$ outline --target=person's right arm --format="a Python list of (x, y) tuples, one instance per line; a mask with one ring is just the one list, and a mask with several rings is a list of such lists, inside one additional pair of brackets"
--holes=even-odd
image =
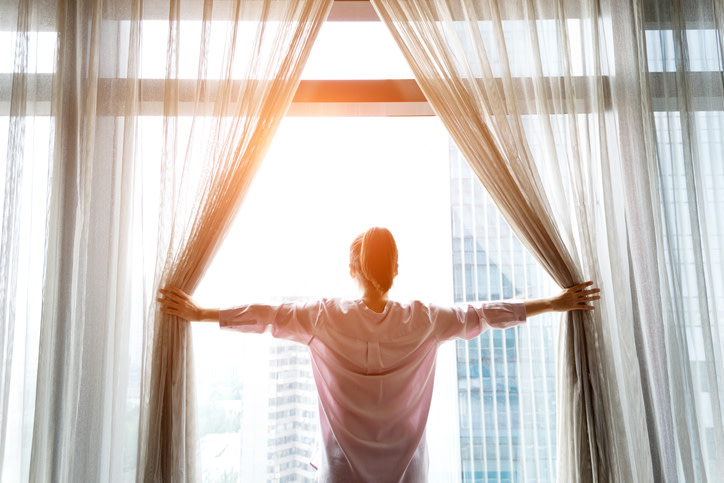
[(203, 308), (198, 306), (191, 298), (191, 297), (182, 290), (174, 286), (169, 285), (159, 291), (162, 297), (156, 299), (161, 305), (160, 310), (162, 312), (177, 316), (188, 321), (215, 322), (219, 322), (219, 308)]
[(305, 304), (285, 303), (276, 305), (260, 304), (251, 304), (223, 309), (199, 307), (188, 294), (175, 286), (168, 286), (159, 291), (161, 296), (157, 300), (161, 304), (160, 311), (177, 316), (188, 321), (214, 322), (219, 323), (220, 328), (250, 333), (260, 333), (270, 330), (273, 336), (306, 344), (311, 340), (313, 328), (320, 311), (320, 302)]

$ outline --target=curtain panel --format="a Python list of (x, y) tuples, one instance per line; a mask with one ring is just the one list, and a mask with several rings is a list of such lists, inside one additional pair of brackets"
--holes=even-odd
[[(160, 284), (172, 283), (192, 292), (214, 253), (292, 99), (312, 44), (331, 6), (331, 0), (245, 2), (173, 0), (64, 1), (20, 0), (0, 4), (1, 34), (12, 41), (10, 75), (0, 74), (1, 108), (9, 135), (3, 180), (2, 285), (0, 347), (2, 351), (0, 456), (3, 481), (128, 481), (196, 481), (193, 399), (188, 325), (156, 313), (155, 297)], [(155, 139), (155, 149), (139, 152), (139, 137)]]
[[(689, 2), (645, 2), (633, 11), (634, 38), (645, 61), (631, 79), (643, 87), (642, 117), (645, 121), (647, 162), (628, 165), (624, 173), (628, 199), (652, 203), (650, 210), (654, 228), (648, 236), (640, 231), (630, 237), (637, 289), (643, 291), (658, 285), (659, 297), (639, 297), (636, 317), (638, 358), (645, 384), (643, 390), (646, 403), (650, 445), (654, 456), (657, 480), (716, 481), (724, 477), (724, 440), (723, 419), (724, 377), (722, 370), (724, 302), (719, 287), (724, 286), (721, 255), (722, 217), (724, 210), (724, 190), (717, 188), (723, 180), (721, 134), (724, 130), (724, 53), (722, 41), (722, 2), (699, 1)], [(637, 179), (646, 180), (647, 186), (637, 184)]]
[[(597, 164), (606, 154), (602, 69), (606, 61), (599, 50), (593, 50), (588, 81), (576, 86), (570, 60), (579, 46), (571, 45), (566, 8), (538, 11), (534, 2), (374, 2), (381, 17), (392, 30), (431, 105), (514, 231), (559, 285), (570, 286), (587, 278), (596, 280), (607, 295), (611, 286), (610, 267), (602, 266), (596, 242), (601, 238), (608, 247), (606, 231), (592, 232), (590, 228), (609, 225), (603, 192), (611, 181), (608, 176), (592, 178), (590, 174), (603, 172)], [(640, 398), (623, 404), (618, 398), (636, 394), (637, 381), (617, 370), (604, 352), (611, 345), (624, 345), (631, 339), (608, 336), (604, 315), (614, 307), (609, 296), (597, 312), (595, 321), (588, 313), (569, 312), (561, 323), (558, 383), (558, 473), (561, 480), (604, 481), (615, 479), (613, 471), (618, 471), (622, 481), (638, 478), (626, 447), (618, 459), (620, 466), (612, 468), (613, 443), (630, 439), (617, 424), (642, 411)], [(538, 135), (548, 177), (541, 176), (527, 136)], [(582, 3), (579, 11), (587, 29), (597, 29), (596, 11), (590, 3)], [(545, 52), (560, 51), (561, 63), (555, 67), (545, 62)], [(522, 54), (529, 63), (522, 74), (509, 56)], [(594, 110), (581, 116), (575, 104), (587, 97)], [(552, 16), (552, 33), (538, 28), (538, 19)], [(525, 36), (526, 46), (513, 48), (514, 35)], [(623, 391), (610, 388), (617, 380), (628, 386)], [(588, 33), (589, 38), (598, 39), (596, 31)], [(552, 68), (557, 68), (556, 77), (549, 75)], [(644, 433), (638, 432), (633, 439), (641, 439)], [(617, 411), (624, 404), (629, 411)]]
[(52, 65), (55, 53), (52, 42), (46, 56), (36, 56), (38, 46), (45, 40), (53, 40), (53, 33), (45, 33), (55, 22), (55, 5), (44, 7), (29, 1), (13, 1), (0, 3), (0, 33), (9, 64), (5, 65), (0, 76), (0, 138), (2, 194), (0, 201), (2, 217), (2, 237), (0, 241), (0, 453), (0, 479), (11, 481), (27, 481), (28, 475), (34, 413), (27, 406), (33, 407), (36, 395), (35, 386), (38, 364), (38, 350), (43, 274), (45, 270), (45, 257), (47, 202), (50, 180), (48, 170), (54, 147), (47, 132), (51, 129), (47, 101), (51, 87), (48, 76), (43, 75)]
[[(230, 8), (218, 88), (213, 103), (213, 124), (207, 129), (192, 116), (189, 140), (178, 155), (184, 159), (180, 173), (179, 196), (190, 190), (198, 192), (192, 203), (184, 206), (169, 201), (178, 197), (164, 197), (159, 212), (159, 226), (166, 220), (173, 220), (168, 238), (160, 241), (159, 253), (166, 251), (165, 263), (157, 269), (157, 286), (174, 285), (189, 293), (193, 292), (222, 240), (281, 121), (290, 105), (311, 46), (331, 6), (331, 0), (233, 2)], [(196, 481), (196, 445), (190, 328), (188, 324), (153, 309), (145, 328), (140, 439), (138, 449), (138, 479), (145, 481)], [(177, 87), (180, 50), (171, 43), (180, 41), (181, 31), (179, 10), (177, 4), (171, 11), (167, 65), (164, 94), (164, 120), (177, 114), (179, 101)], [(194, 90), (197, 106), (208, 88), (201, 83), (206, 77), (207, 59), (213, 48), (209, 39), (214, 10), (211, 2), (204, 3), (199, 61), (199, 73)], [(180, 138), (173, 119), (164, 122), (164, 152), (169, 164), (178, 162), (175, 154)], [(203, 165), (198, 167), (198, 176), (188, 165), (195, 153), (202, 153)], [(243, 26), (254, 29), (252, 35), (244, 35)], [(235, 82), (232, 76), (240, 74), (241, 78)], [(171, 173), (176, 167), (165, 166)]]
[[(706, 190), (702, 172), (713, 173), (717, 150), (700, 155), (701, 134), (692, 98), (709, 100), (708, 110), (721, 110), (721, 24), (716, 5), (702, 0), (691, 10), (679, 2), (649, 4), (618, 2), (445, 1), (429, 2), (372, 0), (376, 9), (395, 37), (412, 68), (423, 91), (465, 157), (519, 237), (561, 286), (592, 277), (602, 288), (604, 297), (594, 316), (568, 314), (560, 329), (558, 395), (558, 479), (562, 481), (643, 481), (715, 479), (720, 473), (721, 425), (720, 332), (716, 321), (721, 306), (708, 295), (721, 279), (710, 270), (718, 265), (718, 250), (709, 248), (720, 236), (712, 213), (720, 208), (720, 190)], [(651, 27), (673, 51), (672, 75), (656, 78), (647, 73), (653, 59), (646, 43)], [(693, 75), (687, 57), (711, 51), (714, 76)], [(682, 128), (662, 129), (661, 97), (668, 105), (679, 106), (675, 115)], [(687, 29), (686, 20), (696, 27), (708, 19), (712, 33), (699, 46), (690, 42), (698, 33)], [(682, 158), (681, 167), (665, 167), (664, 158)], [(663, 133), (667, 138), (682, 133), (683, 142), (655, 139)], [(680, 252), (683, 246), (695, 248), (693, 258)], [(685, 353), (697, 344), (702, 347), (696, 356)], [(681, 172), (674, 188), (671, 170)], [(711, 79), (702, 96), (701, 79)], [(690, 309), (684, 309), (682, 299), (690, 300)], [(670, 44), (666, 28), (674, 28)], [(678, 151), (663, 155), (662, 148)], [(685, 289), (687, 282), (698, 289)], [(670, 88), (661, 87), (669, 78)]]

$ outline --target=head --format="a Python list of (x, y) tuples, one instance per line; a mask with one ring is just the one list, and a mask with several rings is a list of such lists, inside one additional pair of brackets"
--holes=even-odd
[(350, 274), (367, 288), (372, 288), (383, 294), (388, 292), (398, 271), (398, 255), (395, 241), (390, 231), (385, 228), (374, 227), (356, 237), (350, 247)]

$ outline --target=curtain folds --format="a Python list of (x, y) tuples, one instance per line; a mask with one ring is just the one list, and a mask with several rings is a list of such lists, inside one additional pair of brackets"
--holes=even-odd
[(192, 292), (225, 232), (292, 98), (314, 39), (331, 6), (331, 0), (278, 1), (92, 0), (69, 1), (13, 0), (0, 4), (0, 40), (12, 45), (9, 57), (0, 55), (0, 141), (4, 150), (2, 206), (0, 348), (3, 368), (0, 372), (0, 470), (3, 481), (185, 481), (195, 481), (193, 399), (188, 326), (160, 316), (155, 310), (158, 285), (172, 283)]
[(49, 159), (53, 148), (48, 142), (48, 122), (43, 103), (38, 99), (39, 83), (32, 79), (41, 62), (32, 52), (38, 41), (38, 28), (43, 22), (43, 13), (34, 2), (21, 0), (2, 7), (0, 11), (2, 30), (10, 31), (3, 39), (9, 71), (0, 84), (0, 154), (0, 179), (2, 183), (0, 201), (1, 230), (0, 249), (0, 480), (23, 481), (28, 478), (30, 445), (32, 438), (32, 413), (26, 409), (34, 401), (38, 354), (39, 305), (43, 275), (46, 204)]
[[(5, 0), (0, 3), (0, 40), (10, 55), (0, 57), (0, 132), (0, 149), (6, 154), (1, 168), (0, 313), (0, 477), (4, 481), (196, 481), (192, 353), (188, 325), (156, 312), (158, 286), (173, 284), (193, 293), (220, 243), (293, 97), (302, 68), (333, 0), (58, 0)], [(561, 287), (591, 278), (604, 290), (596, 313), (571, 313), (560, 323), (558, 368), (558, 481), (718, 481), (724, 479), (724, 330), (724, 251), (724, 170), (724, 7), (721, 1), (507, 0), (371, 0), (409, 62), (424, 93), (475, 172), (521, 240)]]
[[(160, 227), (167, 220), (173, 220), (166, 235), (160, 238), (159, 253), (166, 251), (165, 261), (157, 270), (157, 286), (175, 285), (192, 294), (209, 264), (242, 200), (282, 118), (290, 105), (312, 44), (331, 6), (331, 0), (271, 1), (261, 2), (233, 2), (225, 16), (229, 19), (224, 36), (224, 54), (215, 93), (209, 94), (210, 86), (204, 84), (213, 42), (211, 19), (219, 10), (209, 1), (204, 5), (197, 82), (193, 91), (195, 104), (187, 141), (182, 141), (175, 117), (179, 109), (177, 68), (181, 53), (175, 46), (182, 36), (178, 4), (172, 2), (168, 43), (164, 103), (164, 164), (162, 176), (169, 194), (178, 189), (175, 196), (163, 196), (159, 216)], [(195, 481), (197, 468), (190, 330), (190, 326), (152, 308), (145, 331), (140, 440), (138, 448), (138, 479), (145, 481)], [(195, 116), (205, 96), (211, 97), (214, 115), (210, 124)], [(197, 193), (191, 204), (168, 202), (192, 191)], [(202, 157), (202, 165), (192, 166), (195, 154)]]
[(718, 179), (721, 144), (710, 138), (722, 120), (721, 7), (705, 0), (683, 8), (681, 1), (623, 4), (617, 2), (447, 1), (427, 2), (372, 0), (401, 47), (423, 91), (480, 180), (520, 238), (559, 284), (565, 286), (592, 277), (603, 289), (604, 298), (593, 316), (571, 313), (561, 325), (559, 342), (558, 415), (558, 480), (563, 481), (703, 481), (721, 477), (722, 406), (720, 296), (720, 250), (714, 246), (720, 238), (721, 191), (714, 189), (709, 179)]
[[(648, 59), (648, 69), (642, 70), (641, 78), (655, 111), (647, 117), (649, 131), (655, 136), (655, 150), (647, 164), (652, 180), (651, 197), (657, 201), (655, 223), (659, 251), (655, 260), (650, 251), (639, 248), (640, 259), (654, 266), (660, 285), (663, 324), (659, 327), (642, 318), (641, 331), (663, 330), (662, 343), (655, 353), (650, 349), (639, 359), (643, 372), (651, 375), (645, 393), (647, 402), (668, 420), (666, 424), (657, 424), (650, 437), (658, 433), (662, 448), (660, 469), (661, 479), (692, 481), (718, 481), (724, 476), (724, 374), (721, 369), (724, 346), (720, 324), (724, 317), (720, 287), (724, 286), (721, 245), (724, 193), (716, 187), (724, 178), (721, 168), (723, 150), (720, 138), (724, 128), (724, 59), (720, 2), (699, 1), (688, 4), (673, 2), (645, 4), (637, 18), (662, 27), (656, 30), (646, 30), (639, 24)], [(666, 359), (668, 370), (664, 372), (656, 366), (659, 359)]]
[[(33, 415), (32, 422), (24, 430), (32, 429), (32, 447), (20, 459), (29, 458), (29, 473), (22, 475), (32, 481), (103, 481), (123, 476), (123, 433), (129, 356), (129, 314), (127, 301), (130, 295), (132, 256), (126, 237), (130, 230), (130, 211), (127, 205), (131, 195), (134, 162), (133, 141), (135, 134), (134, 118), (104, 116), (99, 107), (103, 95), (113, 97), (118, 91), (102, 91), (102, 78), (118, 73), (121, 49), (103, 47), (103, 4), (96, 1), (60, 2), (51, 6), (38, 2), (29, 2), (36, 14), (35, 73), (49, 71), (52, 81), (45, 83), (42, 76), (35, 76), (33, 95), (37, 107), (49, 106), (49, 112), (35, 112), (49, 116), (47, 141), (36, 130), (34, 142), (47, 142), (52, 152), (45, 178), (37, 180), (39, 188), (45, 190), (43, 230), (30, 237), (29, 244), (42, 239), (44, 249), (35, 254), (42, 267), (42, 312), (40, 318), (35, 398), (24, 400), (24, 413)], [(42, 54), (56, 53), (55, 44), (58, 52), (54, 59), (42, 59)], [(39, 158), (25, 157), (27, 165), (36, 164)], [(33, 319), (27, 318), (28, 328), (33, 326)], [(125, 99), (125, 91), (118, 96)]]
[[(569, 61), (579, 47), (570, 38), (573, 33), (564, 6), (542, 15), (533, 2), (399, 2), (376, 0), (372, 2), (399, 43), (423, 91), (452, 137), (514, 231), (559, 285), (568, 287), (589, 277), (607, 289), (612, 280), (601, 278), (611, 267), (601, 268), (597, 240), (607, 234), (589, 229), (605, 222), (606, 212), (596, 207), (604, 193), (599, 178), (589, 178), (601, 170), (595, 163), (605, 155), (605, 125), (601, 125), (604, 102), (600, 71), (606, 61), (597, 50), (588, 68), (600, 73), (587, 84), (577, 83)], [(619, 392), (609, 387), (619, 374), (606, 364), (605, 352), (612, 343), (603, 326), (601, 314), (611, 310), (612, 302), (606, 302), (594, 321), (589, 313), (569, 313), (561, 326), (559, 350), (558, 405), (558, 447), (559, 477), (564, 480), (605, 481), (614, 478), (611, 446), (615, 438), (626, 439), (614, 424)], [(528, 138), (535, 135), (546, 162), (547, 179), (540, 176)], [(597, 28), (595, 5), (584, 3), (580, 8), (586, 28)], [(592, 96), (593, 113), (580, 115), (577, 106), (581, 97)], [(560, 65), (546, 64), (545, 55), (557, 48), (561, 53)], [(520, 65), (510, 58), (515, 53), (528, 61), (521, 79)], [(636, 387), (638, 381), (623, 377), (629, 390)], [(526, 42), (522, 48), (513, 36), (525, 36)], [(543, 24), (538, 20), (553, 15), (553, 23)], [(613, 343), (626, 345), (625, 339), (615, 339)], [(639, 411), (636, 401), (626, 405)], [(559, 71), (554, 79), (549, 75), (552, 69)], [(506, 17), (519, 22), (503, 22)], [(631, 477), (628, 467), (623, 474)], [(611, 182), (605, 172), (604, 182)]]

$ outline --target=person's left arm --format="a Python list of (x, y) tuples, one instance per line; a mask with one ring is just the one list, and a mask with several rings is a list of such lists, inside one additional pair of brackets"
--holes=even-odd
[(464, 339), (468, 340), (478, 335), (489, 328), (500, 329), (507, 329), (526, 322), (529, 317), (552, 311), (593, 310), (594, 306), (588, 303), (601, 299), (599, 295), (600, 290), (596, 288), (589, 288), (594, 282), (586, 282), (563, 290), (557, 295), (549, 297), (521, 301), (515, 300), (485, 302), (479, 306), (470, 304), (451, 308), (431, 308), (431, 314), (438, 340)]

